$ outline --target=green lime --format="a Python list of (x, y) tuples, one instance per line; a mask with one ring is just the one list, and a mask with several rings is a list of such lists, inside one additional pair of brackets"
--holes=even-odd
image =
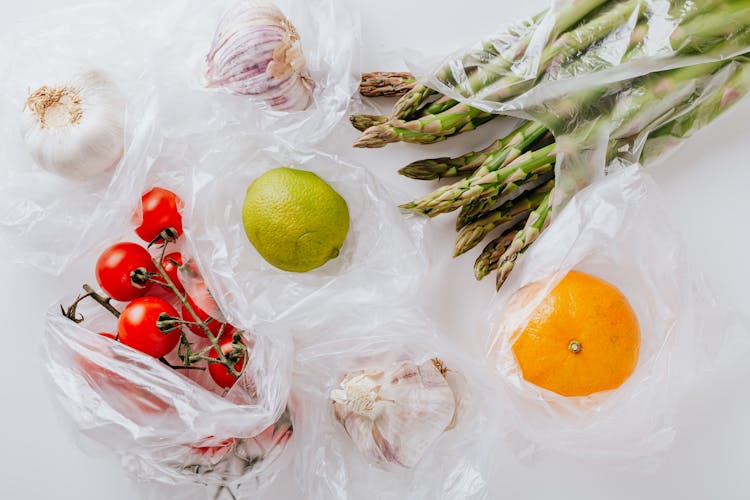
[(276, 168), (265, 173), (251, 183), (247, 190), (242, 213), (243, 223), (248, 239), (265, 260), (274, 266), (285, 271), (304, 272), (320, 267), (330, 260), (338, 256), (349, 229), (349, 215), (347, 203), (334, 189), (314, 173), (290, 168)]

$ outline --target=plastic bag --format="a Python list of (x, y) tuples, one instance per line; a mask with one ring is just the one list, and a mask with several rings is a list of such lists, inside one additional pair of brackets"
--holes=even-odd
[[(487, 384), (486, 367), (481, 360), (470, 358), (417, 310), (369, 308), (342, 311), (335, 317), (321, 317), (312, 322), (298, 323), (294, 329), (298, 342), (293, 393), (299, 409), (298, 432), (305, 437), (295, 444), (295, 472), (300, 490), (307, 498), (342, 499), (438, 498), (453, 499), (484, 498), (488, 496), (497, 453), (499, 408), (494, 389)], [(391, 461), (383, 463), (373, 454), (362, 452), (336, 417), (331, 398), (346, 376), (364, 370), (368, 373), (386, 372), (382, 384), (389, 384), (388, 373), (405, 363), (418, 366), (437, 358), (446, 369), (445, 376), (454, 392), (456, 412), (451, 426), (425, 448), (419, 461), (409, 469), (398, 464), (400, 449), (395, 445), (390, 450), (393, 454)], [(413, 433), (422, 432), (405, 424)]]
[[(246, 98), (204, 88), (200, 81), (203, 60), (208, 50), (220, 16), (233, 2), (137, 2), (124, 7), (117, 3), (103, 3), (58, 10), (21, 24), (0, 42), (4, 50), (0, 65), (3, 75), (0, 121), (6, 165), (0, 173), (0, 227), (13, 258), (56, 275), (91, 248), (101, 244), (98, 230), (132, 209), (133, 195), (139, 195), (157, 157), (171, 154), (181, 141), (165, 142), (164, 138), (184, 138), (193, 134), (213, 134), (229, 123), (246, 133), (303, 146), (322, 140), (341, 118), (356, 87), (357, 62), (354, 45), (358, 37), (358, 21), (345, 9), (334, 8), (332, 0), (301, 1), (281, 0), (278, 4), (290, 16), (301, 34), (308, 65), (317, 83), (312, 107), (304, 112), (284, 113), (268, 111)], [(35, 165), (26, 149), (18, 127), (27, 95), (42, 84), (58, 80), (63, 72), (80, 67), (98, 67), (123, 90), (127, 103), (124, 153), (118, 167), (84, 182), (61, 179)], [(143, 12), (149, 15), (133, 17), (132, 12)]]
[(541, 122), (556, 138), (556, 186), (553, 203), (556, 212), (575, 192), (605, 174), (607, 166), (613, 163), (650, 163), (673, 145), (711, 120), (748, 91), (750, 80), (745, 53), (750, 52), (750, 12), (745, 4), (720, 0), (701, 2), (657, 0), (653, 2), (590, 0), (585, 1), (555, 0), (546, 12), (507, 28), (476, 45), (447, 58), (425, 81), (450, 97), (491, 113), (509, 114)]
[(222, 14), (237, 2), (233, 0), (209, 3), (192, 0), (175, 2), (168, 10), (169, 16), (161, 27), (163, 43), (156, 54), (160, 63), (157, 69), (158, 93), (163, 112), (161, 123), (164, 134), (169, 137), (189, 135), (193, 133), (211, 134), (227, 124), (241, 124), (244, 133), (253, 133), (301, 148), (315, 144), (324, 139), (345, 114), (351, 97), (357, 90), (359, 72), (358, 48), (359, 36), (359, 20), (346, 4), (329, 0), (279, 0), (274, 2), (290, 20), (299, 34), (307, 66), (315, 83), (312, 105), (307, 110), (289, 113), (270, 110), (267, 106), (246, 96), (234, 95), (223, 89), (207, 89), (203, 84), (205, 58)]
[[(52, 274), (59, 274), (76, 256), (95, 244), (99, 237), (91, 228), (112, 220), (123, 208), (122, 203), (131, 203), (121, 194), (141, 182), (151, 162), (148, 151), (158, 146), (160, 140), (155, 131), (156, 102), (150, 69), (152, 58), (147, 42), (147, 22), (125, 18), (117, 3), (100, 3), (58, 10), (19, 24), (3, 36), (0, 68), (4, 76), (0, 88), (0, 127), (4, 165), (0, 173), (0, 229), (4, 235), (1, 239), (12, 251), (12, 257), (19, 262), (32, 265)], [(64, 179), (46, 171), (35, 165), (25, 146), (20, 129), (21, 113), (28, 95), (41, 85), (56, 82), (78, 68), (98, 68), (122, 90), (126, 98), (125, 147), (123, 156), (116, 168), (83, 182)]]
[[(290, 309), (303, 308), (313, 317), (328, 307), (342, 309), (353, 304), (398, 302), (417, 286), (426, 266), (422, 242), (422, 221), (405, 221), (387, 192), (366, 170), (321, 152), (299, 153), (281, 147), (256, 145), (234, 128), (227, 128), (219, 135), (191, 139), (192, 148), (185, 157), (191, 161), (190, 200), (186, 200), (187, 239), (212, 292), (226, 303), (234, 321), (254, 325), (279, 319)], [(322, 266), (306, 273), (292, 273), (279, 270), (265, 261), (249, 241), (242, 224), (242, 206), (247, 188), (253, 180), (269, 169), (285, 166), (314, 172), (333, 187), (347, 202), (350, 218), (349, 232), (339, 255)]]
[[(79, 310), (85, 321), (79, 325), (61, 314), (59, 306), (52, 307), (47, 314), (44, 348), (45, 364), (57, 402), (74, 426), (91, 442), (95, 442), (119, 455), (124, 468), (138, 479), (177, 485), (200, 484), (223, 488), (250, 488), (266, 485), (286, 462), (284, 451), (295, 432), (289, 398), (292, 352), (291, 343), (282, 337), (267, 337), (248, 330), (243, 333), (243, 342), (250, 348), (245, 372), (226, 394), (212, 382), (205, 371), (175, 370), (152, 357), (96, 333), (100, 331), (116, 331), (115, 318), (95, 304), (82, 304)], [(180, 364), (174, 353), (167, 356), (169, 363)], [(71, 303), (74, 298), (68, 297), (63, 303)]]
[[(748, 352), (747, 332), (738, 316), (719, 305), (706, 289), (698, 274), (688, 261), (679, 237), (671, 228), (658, 191), (653, 181), (635, 166), (611, 175), (577, 194), (518, 262), (514, 270), (491, 304), (486, 353), (500, 377), (511, 423), (507, 428), (519, 454), (526, 455), (535, 451), (554, 451), (609, 464), (631, 463), (636, 459), (641, 466), (654, 464), (656, 458), (668, 448), (674, 439), (674, 416), (677, 405), (694, 378), (712, 366), (720, 354)], [(640, 355), (635, 371), (619, 388), (582, 397), (564, 397), (531, 384), (523, 378), (512, 348), (519, 331), (525, 326), (531, 312), (554, 285), (573, 269), (586, 272), (613, 284), (627, 297), (637, 316), (640, 326)]]

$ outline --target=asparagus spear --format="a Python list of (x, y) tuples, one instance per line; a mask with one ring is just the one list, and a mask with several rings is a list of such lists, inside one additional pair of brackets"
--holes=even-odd
[(366, 130), (358, 140), (354, 143), (354, 147), (378, 148), (390, 143), (399, 141), (426, 144), (437, 142), (462, 131), (470, 130), (498, 116), (480, 110), (461, 103), (437, 115), (430, 115), (411, 121), (393, 120)]
[(701, 53), (708, 51), (723, 43), (727, 38), (747, 30), (750, 23), (750, 3), (746, 0), (737, 0), (729, 2), (723, 2), (720, 6), (706, 10), (704, 6), (701, 12), (684, 20), (673, 32), (670, 37), (670, 43), (673, 49), (682, 53), (696, 52)]
[(350, 122), (355, 129), (362, 131), (364, 131), (371, 127), (383, 124), (388, 121), (388, 117), (384, 116), (372, 115), (366, 115), (360, 114), (358, 115), (350, 115)]
[(526, 219), (530, 212), (540, 206), (545, 197), (554, 188), (554, 180), (550, 180), (544, 184), (513, 200), (507, 202), (499, 207), (488, 212), (482, 217), (464, 227), (458, 235), (454, 249), (454, 257), (462, 254), (471, 249), (484, 239), (493, 230), (504, 225), (510, 225), (510, 227), (521, 218)]
[(550, 217), (551, 205), (550, 201), (554, 190), (546, 194), (544, 199), (536, 210), (532, 211), (527, 220), (523, 229), (517, 233), (508, 247), (499, 259), (496, 285), (498, 290), (505, 281), (512, 270), (518, 258), (538, 237), (550, 221)]
[[(673, 34), (676, 47), (680, 40), (709, 40), (702, 44), (702, 50), (720, 47), (731, 53), (731, 48), (726, 41), (727, 32), (726, 23), (719, 22), (723, 16), (710, 11), (719, 2), (725, 7), (722, 11), (724, 18), (737, 13), (737, 22), (730, 23), (737, 34), (734, 38), (736, 47), (742, 46), (750, 36), (750, 31), (737, 28), (741, 23), (750, 24), (750, 9), (746, 8), (748, 0), (737, 0), (728, 4), (723, 0), (706, 0), (706, 2), (690, 3), (690, 7), (685, 10), (683, 24), (677, 28)], [(431, 139), (426, 140), (419, 134), (402, 133), (403, 130), (424, 130), (427, 126), (431, 127), (431, 134), (438, 136), (469, 130), (490, 119), (473, 120), (473, 126), (462, 128), (451, 127), (452, 122), (472, 121), (469, 115), (479, 112), (462, 104), (445, 109), (445, 104), (452, 104), (452, 100), (440, 98), (433, 109), (437, 114), (429, 114), (411, 121), (399, 120), (381, 125), (359, 139), (355, 145), (359, 147), (381, 147), (386, 143), (404, 140), (408, 142), (429, 143), (438, 141)], [(644, 0), (626, 0), (605, 7), (588, 21), (562, 35), (546, 47), (542, 55), (542, 69), (546, 69), (553, 61), (567, 58), (588, 47), (608, 34), (642, 6)], [(514, 74), (495, 77), (496, 89), (486, 99), (504, 100), (517, 95), (534, 84), (534, 80), (526, 80)], [(469, 78), (468, 82), (481, 81), (484, 87), (494, 80), (486, 75), (482, 78)], [(677, 53), (688, 53), (694, 49), (693, 45), (683, 43), (678, 49)], [(439, 128), (442, 123), (448, 124), (446, 131)], [(471, 88), (470, 95), (479, 90)]]
[(508, 232), (502, 235), (497, 237), (487, 244), (476, 260), (474, 266), (474, 272), (476, 280), (481, 280), (492, 271), (497, 269), (500, 257), (503, 255), (525, 223), (525, 221), (521, 221)]
[(473, 199), (481, 197), (489, 197), (504, 193), (505, 188), (510, 185), (515, 189), (515, 183), (522, 181), (530, 176), (551, 171), (555, 160), (555, 143), (533, 151), (527, 151), (508, 163), (504, 166), (500, 166), (499, 158), (494, 160), (488, 160), (493, 168), (489, 169), (486, 165), (481, 166), (474, 175), (451, 185), (439, 189), (416, 201), (402, 205), (401, 208), (433, 217), (437, 215), (455, 210)]
[[(607, 0), (575, 0), (562, 7), (556, 14), (555, 23), (550, 34), (550, 40), (557, 38), (560, 34), (569, 29), (598, 7), (607, 2)], [(414, 89), (402, 97), (396, 104), (392, 112), (391, 117), (397, 120), (408, 120), (426, 102), (427, 98), (435, 92), (424, 85), (417, 85)], [(523, 36), (506, 51), (494, 59), (491, 63), (496, 70), (504, 68), (508, 71), (514, 62), (524, 55), (533, 35), (533, 29)], [(450, 73), (450, 68), (443, 68), (441, 80), (447, 80)], [(449, 99), (446, 103), (446, 107), (440, 110), (441, 112), (458, 103)], [(543, 14), (535, 16), (535, 20), (542, 20)]]
[(397, 96), (402, 95), (409, 91), (417, 81), (411, 73), (405, 72), (371, 72), (362, 74), (359, 90), (362, 95), (368, 97), (391, 96)]
[(554, 172), (552, 168), (548, 171), (530, 175), (519, 181), (510, 183), (503, 189), (502, 193), (484, 197), (478, 197), (462, 206), (456, 221), (456, 230), (460, 231), (466, 226), (474, 222), (492, 210), (498, 203), (502, 204), (542, 185), (554, 178)]
[(743, 56), (735, 59), (732, 64), (737, 66), (727, 81), (712, 92), (690, 109), (651, 133), (646, 140), (640, 160), (643, 164), (647, 164), (672, 145), (688, 137), (693, 133), (710, 123), (733, 105), (750, 91), (750, 58)]
[(494, 154), (507, 147), (512, 139), (520, 132), (529, 127), (526, 123), (521, 125), (504, 137), (497, 140), (482, 150), (470, 152), (455, 158), (445, 157), (420, 160), (411, 163), (399, 170), (400, 174), (417, 180), (432, 180), (449, 177), (456, 177), (470, 174), (483, 164), (490, 155)]

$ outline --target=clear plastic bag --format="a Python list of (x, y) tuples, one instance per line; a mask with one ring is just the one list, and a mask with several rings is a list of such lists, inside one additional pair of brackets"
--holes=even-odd
[[(160, 140), (155, 131), (156, 104), (151, 70), (152, 58), (145, 36), (148, 23), (141, 20), (126, 19), (117, 4), (103, 2), (60, 10), (20, 23), (3, 37), (0, 69), (4, 77), (0, 87), (0, 132), (5, 165), (0, 173), (0, 227), (3, 243), (12, 250), (11, 257), (21, 263), (30, 264), (52, 274), (58, 274), (79, 254), (95, 243), (100, 236), (91, 231), (91, 227), (104, 225), (122, 211), (122, 202), (130, 202), (122, 194), (141, 182), (151, 162), (148, 151), (158, 146)], [(48, 172), (35, 164), (25, 146), (20, 127), (22, 111), (28, 95), (41, 85), (53, 85), (80, 68), (97, 68), (124, 92), (126, 103), (124, 153), (117, 167), (85, 181), (68, 180)]]
[[(243, 132), (229, 128), (222, 135), (193, 140), (190, 151), (184, 157), (192, 159), (190, 189), (193, 198), (186, 201), (186, 229), (187, 239), (213, 293), (226, 303), (234, 321), (253, 325), (282, 318), (289, 309), (301, 308), (316, 316), (323, 307), (334, 305), (339, 310), (354, 304), (379, 303), (397, 303), (417, 286), (425, 271), (425, 253), (422, 249), (422, 222), (414, 219), (404, 220), (390, 194), (364, 169), (322, 152), (300, 153), (281, 147), (255, 145), (250, 138), (239, 140)], [(268, 170), (284, 166), (311, 171), (317, 174), (346, 200), (350, 216), (350, 227), (340, 254), (319, 268), (303, 273), (281, 271), (265, 261), (249, 241), (242, 224), (242, 205), (247, 188), (253, 180)]]
[(504, 29), (476, 45), (450, 56), (426, 78), (427, 84), (452, 98), (487, 112), (514, 115), (542, 123), (556, 138), (556, 184), (553, 203), (555, 213), (577, 191), (602, 176), (611, 164), (650, 163), (733, 104), (750, 89), (750, 74), (744, 54), (750, 52), (750, 10), (744, 3), (713, 0), (702, 2), (659, 0), (655, 1), (555, 0), (548, 11)]
[[(293, 392), (300, 418), (298, 430), (305, 438), (296, 443), (294, 469), (300, 491), (308, 498), (332, 499), (403, 498), (487, 498), (494, 471), (494, 458), (497, 454), (499, 406), (495, 391), (487, 383), (486, 368), (481, 360), (472, 359), (462, 350), (448, 341), (443, 333), (417, 310), (369, 308), (343, 311), (335, 317), (322, 317), (296, 325), (297, 348)], [(455, 416), (448, 429), (424, 448), (419, 461), (408, 469), (398, 464), (399, 447), (394, 445), (392, 461), (384, 463), (376, 458), (378, 453), (370, 454), (361, 450), (337, 419), (331, 399), (333, 391), (338, 390), (347, 374), (361, 372), (385, 372), (384, 384), (388, 384), (388, 374), (405, 363), (411, 365), (429, 364), (439, 358), (455, 397)], [(420, 428), (404, 425), (405, 432), (421, 432)]]
[[(246, 97), (204, 88), (201, 83), (202, 66), (219, 19), (232, 2), (134, 2), (125, 7), (113, 1), (58, 10), (23, 23), (2, 39), (3, 54), (0, 63), (3, 75), (0, 121), (6, 165), (0, 174), (0, 227), (12, 258), (56, 275), (102, 240), (97, 229), (111, 224), (131, 209), (134, 196), (139, 196), (156, 158), (171, 154), (192, 134), (214, 134), (230, 123), (247, 134), (303, 147), (322, 140), (345, 113), (350, 97), (356, 89), (358, 71), (355, 44), (359, 37), (358, 20), (346, 9), (334, 7), (333, 0), (300, 1), (282, 0), (277, 3), (299, 29), (308, 66), (316, 83), (313, 105), (307, 110), (293, 113), (272, 112)], [(61, 81), (71, 70), (97, 68), (123, 91), (127, 105), (123, 156), (117, 166), (86, 181), (66, 180), (35, 166), (20, 134), (21, 113), (29, 93), (41, 85)], [(133, 17), (132, 12), (148, 13)]]
[[(223, 12), (238, 2), (231, 0), (209, 3), (192, 0), (175, 2), (168, 10), (169, 16), (161, 27), (165, 42), (156, 53), (160, 63), (157, 69), (158, 94), (161, 107), (161, 128), (167, 137), (183, 136), (198, 133), (212, 134), (227, 124), (240, 124), (244, 132), (273, 138), (275, 142), (283, 141), (297, 148), (314, 145), (326, 137), (345, 114), (351, 97), (357, 90), (359, 70), (358, 50), (359, 34), (359, 20), (346, 4), (329, 0), (279, 0), (274, 2), (289, 19), (299, 34), (308, 69), (315, 84), (312, 105), (306, 110), (294, 112), (280, 112), (271, 110), (264, 104), (247, 96), (234, 95), (225, 90), (206, 88), (203, 82), (205, 59)], [(172, 37), (173, 32), (179, 32), (179, 37)]]
[[(258, 335), (247, 329), (242, 340), (249, 348), (247, 367), (237, 383), (224, 395), (205, 371), (175, 370), (152, 357), (96, 333), (116, 331), (116, 319), (96, 304), (82, 304), (78, 311), (85, 319), (80, 325), (63, 316), (57, 304), (48, 311), (43, 345), (45, 364), (56, 400), (72, 424), (86, 439), (85, 444), (98, 443), (97, 450), (103, 447), (118, 455), (124, 468), (138, 479), (174, 485), (202, 484), (217, 487), (245, 488), (262, 487), (288, 462), (285, 449), (295, 433), (293, 409), (289, 405), (292, 347), (288, 339)], [(180, 364), (175, 354), (167, 355), (168, 362)], [(63, 303), (73, 302), (69, 296)]]
[[(503, 394), (508, 403), (508, 432), (519, 454), (524, 455), (538, 451), (554, 451), (609, 464), (637, 463), (648, 466), (671, 445), (674, 437), (674, 414), (681, 397), (694, 379), (712, 366), (719, 356), (748, 352), (746, 327), (737, 314), (724, 308), (713, 298), (688, 260), (678, 235), (672, 230), (658, 190), (652, 180), (635, 166), (607, 177), (577, 194), (517, 263), (514, 270), (491, 304), (487, 340), (487, 351), (491, 363), (503, 382)], [(534, 385), (524, 379), (513, 351), (512, 346), (536, 305), (572, 269), (588, 273), (615, 285), (630, 301), (640, 324), (640, 354), (635, 371), (619, 388), (582, 397), (564, 397)]]

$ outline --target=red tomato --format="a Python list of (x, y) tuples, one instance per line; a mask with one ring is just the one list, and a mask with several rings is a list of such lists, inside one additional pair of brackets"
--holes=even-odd
[(174, 350), (180, 339), (180, 328), (165, 333), (160, 330), (157, 323), (163, 314), (173, 318), (177, 318), (177, 312), (169, 303), (162, 299), (150, 296), (146, 296), (132, 301), (122, 312), (118, 321), (118, 334), (120, 342), (131, 347), (156, 358), (160, 358)]
[(142, 212), (142, 222), (135, 230), (139, 237), (149, 243), (154, 242), (161, 243), (163, 239), (162, 232), (169, 229), (174, 230), (175, 239), (183, 233), (181, 210), (183, 206), (182, 200), (173, 192), (159, 187), (154, 187), (143, 195), (141, 200)]
[(178, 270), (183, 264), (182, 255), (178, 252), (174, 252), (165, 256), (162, 261), (161, 264), (163, 268), (173, 283), (179, 290), (182, 293), (184, 293), (184, 288), (179, 279)]
[[(211, 332), (214, 336), (218, 336), (222, 326), (221, 322), (210, 316), (195, 303), (192, 298), (188, 296), (188, 302), (201, 321), (205, 322)], [(190, 331), (199, 336), (207, 339), (207, 334), (203, 328), (197, 325), (187, 325)], [(184, 304), (182, 307), (182, 320), (190, 322), (194, 322), (196, 321), (194, 317)], [(222, 338), (231, 338), (232, 331), (236, 328), (229, 324), (225, 324), (224, 330), (222, 334)]]
[(101, 254), (96, 264), (96, 278), (98, 283), (109, 296), (118, 301), (128, 301), (145, 295), (151, 283), (147, 280), (147, 273), (155, 273), (156, 269), (150, 255), (146, 249), (135, 243), (117, 243), (106, 250)]
[(106, 332), (101, 332), (97, 334), (99, 335), (113, 340), (116, 340), (116, 336), (114, 334)]
[[(229, 372), (228, 368), (224, 365), (219, 363), (209, 363), (208, 370), (211, 377), (217, 385), (223, 388), (229, 388), (233, 386), (237, 380), (235, 376)], [(226, 357), (234, 348), (232, 340), (224, 342), (220, 345), (222, 352)], [(242, 371), (244, 364), (245, 358), (242, 358), (234, 364), (234, 370), (238, 372)], [(219, 359), (218, 353), (214, 348), (209, 352), (209, 357), (215, 359)]]
[(190, 446), (191, 450), (197, 454), (205, 457), (209, 457), (213, 459), (220, 459), (229, 451), (231, 446), (235, 443), (236, 438), (228, 438), (215, 444), (208, 444), (216, 441), (215, 436), (210, 436), (191, 445)]

